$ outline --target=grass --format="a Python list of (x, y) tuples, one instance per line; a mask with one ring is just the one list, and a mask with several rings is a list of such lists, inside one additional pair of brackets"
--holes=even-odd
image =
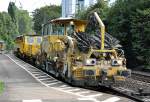
[(4, 83), (0, 81), (0, 95), (3, 91), (4, 89)]

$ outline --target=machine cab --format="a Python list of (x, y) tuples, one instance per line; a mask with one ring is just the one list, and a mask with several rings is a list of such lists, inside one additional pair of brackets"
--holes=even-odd
[(59, 35), (57, 36), (64, 35), (71, 36), (75, 30), (75, 32), (84, 32), (85, 30), (86, 25), (86, 21), (85, 20), (81, 20), (69, 18), (57, 18), (59, 19), (55, 19), (50, 21), (46, 24), (43, 25), (42, 30), (42, 34), (45, 35)]

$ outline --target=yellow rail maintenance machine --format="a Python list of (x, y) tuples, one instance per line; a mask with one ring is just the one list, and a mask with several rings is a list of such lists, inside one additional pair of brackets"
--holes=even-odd
[[(60, 18), (52, 20), (43, 25), (43, 40), (41, 44), (41, 48), (36, 58), (36, 65), (40, 66), (41, 68), (47, 72), (52, 74), (57, 77), (59, 77), (70, 83), (74, 85), (81, 86), (96, 86), (100, 83), (101, 84), (105, 84), (109, 81), (109, 84), (113, 82), (114, 83), (118, 81), (125, 81), (126, 77), (130, 76), (130, 70), (127, 70), (126, 65), (126, 60), (123, 54), (121, 56), (115, 48), (107, 49), (103, 46), (105, 46), (104, 40), (105, 42), (105, 27), (102, 21), (96, 12), (95, 11), (94, 15), (100, 27), (99, 31), (101, 32), (101, 42), (98, 44), (102, 47), (100, 49), (96, 49), (91, 45), (89, 40), (87, 36), (82, 36), (85, 34), (85, 30), (87, 23), (87, 21), (70, 18)], [(86, 40), (81, 40), (84, 39)]]

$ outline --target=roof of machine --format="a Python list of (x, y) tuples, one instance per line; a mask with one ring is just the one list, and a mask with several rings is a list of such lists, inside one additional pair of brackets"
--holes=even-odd
[(42, 36), (40, 35), (35, 35), (37, 34), (32, 35), (26, 34), (28, 35), (20, 35), (16, 37), (19, 38), (17, 37), (29, 36)]
[(64, 18), (60, 17), (62, 18), (58, 18), (51, 20), (50, 19), (48, 23), (64, 23), (62, 24), (66, 23), (70, 23), (72, 20), (74, 23), (78, 23), (79, 22), (83, 24), (87, 24), (87, 21), (85, 20), (81, 20), (73, 18)]

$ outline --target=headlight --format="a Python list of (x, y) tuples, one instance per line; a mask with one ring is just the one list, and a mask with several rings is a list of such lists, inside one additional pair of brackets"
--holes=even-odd
[(115, 66), (122, 65), (122, 60), (112, 60), (112, 66)]
[(85, 61), (85, 65), (96, 65), (96, 59), (88, 59)]
[(119, 65), (117, 61), (118, 60), (112, 60), (112, 66), (114, 66)]

